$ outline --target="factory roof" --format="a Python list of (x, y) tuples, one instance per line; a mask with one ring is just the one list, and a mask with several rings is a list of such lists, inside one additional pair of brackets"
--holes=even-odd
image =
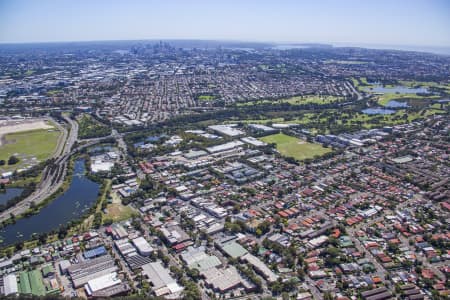
[(16, 275), (14, 274), (10, 274), (8, 275), (3, 277), (4, 289), (4, 294), (7, 295), (14, 294), (18, 293), (18, 288)]
[(100, 246), (100, 247), (95, 248), (84, 252), (84, 257), (88, 259), (96, 257), (103, 255), (107, 253), (105, 248), (104, 246)]
[(247, 252), (247, 250), (240, 245), (233, 241), (223, 244), (222, 247), (223, 251), (228, 255), (234, 258), (237, 258), (242, 256), (246, 254)]
[(88, 294), (90, 295), (94, 292), (113, 286), (117, 284), (121, 283), (121, 281), (118, 277), (116, 272), (111, 273), (107, 274), (104, 275), (91, 280), (86, 284), (85, 288)]

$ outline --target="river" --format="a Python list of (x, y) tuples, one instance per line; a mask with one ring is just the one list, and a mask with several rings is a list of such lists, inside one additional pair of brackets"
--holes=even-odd
[(86, 178), (85, 173), (85, 166), (83, 158), (75, 161), (72, 181), (68, 190), (58, 197), (48, 205), (41, 209), (39, 213), (28, 218), (24, 218), (20, 219), (14, 224), (9, 225), (0, 231), (0, 247), (5, 246), (30, 239), (33, 233), (47, 233), (53, 230), (57, 230), (61, 224), (67, 224), (70, 220), (75, 220), (85, 213), (97, 200), (100, 185)]

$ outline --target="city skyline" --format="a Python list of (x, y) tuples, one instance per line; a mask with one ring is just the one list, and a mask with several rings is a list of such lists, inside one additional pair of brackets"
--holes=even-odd
[(370, 45), (414, 46), (450, 47), (450, 21), (448, 17), (450, 5), (447, 1), (368, 1), (321, 1), (310, 3), (303, 1), (283, 1), (279, 3), (268, 1), (229, 1), (225, 2), (191, 1), (126, 1), (41, 1), (37, 4), (26, 0), (13, 1), (3, 0), (0, 4), (0, 43), (55, 42), (111, 40), (190, 39), (219, 40), (229, 40), (288, 43), (329, 43), (341, 45)]

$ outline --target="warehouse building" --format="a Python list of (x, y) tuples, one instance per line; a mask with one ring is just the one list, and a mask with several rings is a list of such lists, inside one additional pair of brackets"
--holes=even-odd
[(248, 126), (252, 131), (257, 132), (263, 132), (268, 134), (272, 133), (277, 132), (277, 129), (275, 129), (271, 127), (261, 124), (249, 124)]
[(66, 275), (68, 271), (68, 269), (71, 265), (70, 261), (68, 260), (62, 260), (59, 264), (60, 271), (62, 275)]
[(229, 267), (224, 269), (211, 268), (200, 273), (205, 278), (205, 282), (207, 286), (211, 288), (215, 291), (222, 293), (236, 288), (241, 285), (241, 277), (234, 266)]
[(240, 139), (242, 140), (242, 141), (251, 145), (258, 147), (267, 146), (268, 144), (253, 137), (245, 137)]
[(221, 250), (227, 255), (234, 258), (238, 258), (244, 255), (248, 252), (246, 249), (239, 244), (234, 241), (230, 241), (220, 245)]
[(18, 294), (18, 288), (17, 279), (15, 274), (10, 274), (3, 277), (3, 285), (2, 294), (5, 295), (5, 296)]
[(142, 273), (148, 280), (152, 284), (153, 290), (156, 296), (160, 296), (171, 295), (177, 294), (183, 291), (183, 289), (169, 273), (167, 269), (164, 268), (160, 262), (153, 262), (142, 266)]
[(85, 261), (79, 264), (73, 265), (68, 268), (68, 272), (75, 288), (81, 287), (88, 283), (89, 281), (107, 274), (109, 274), (117, 271), (117, 267), (113, 259), (110, 255), (105, 255), (100, 257)]
[(380, 287), (374, 289), (362, 292), (361, 295), (365, 300), (381, 300), (388, 299), (392, 297), (392, 293), (385, 287)]
[(238, 129), (234, 128), (237, 125), (233, 125), (229, 124), (231, 125), (214, 125), (208, 126), (208, 128), (220, 134), (225, 135), (230, 137), (234, 137), (239, 136), (244, 134), (246, 133)]
[(122, 283), (118, 276), (116, 272), (106, 274), (88, 281), (87, 283), (84, 287), (86, 292), (88, 296), (91, 296), (96, 292), (118, 285)]
[(135, 246), (140, 255), (145, 256), (150, 256), (150, 255), (154, 250), (147, 241), (144, 237), (139, 237), (137, 238), (132, 240), (133, 245)]
[(191, 246), (181, 253), (181, 257), (188, 267), (192, 269), (197, 269), (201, 271), (207, 270), (212, 268), (217, 267), (222, 265), (221, 261), (215, 256), (209, 255), (205, 252), (205, 248), (206, 247), (202, 246), (195, 248)]
[(243, 145), (244, 145), (244, 143), (240, 141), (232, 141), (230, 142), (214, 146), (208, 147), (205, 149), (210, 153), (216, 153), (231, 150)]
[(269, 282), (274, 282), (278, 279), (278, 275), (277, 275), (271, 270), (267, 266), (267, 265), (258, 258), (253, 255), (249, 253), (248, 253), (243, 256), (240, 258), (244, 261), (252, 265), (256, 272), (260, 274), (262, 276)]
[(83, 254), (86, 259), (90, 259), (101, 256), (107, 254), (107, 252), (104, 246), (102, 246), (95, 248), (84, 252), (84, 254)]

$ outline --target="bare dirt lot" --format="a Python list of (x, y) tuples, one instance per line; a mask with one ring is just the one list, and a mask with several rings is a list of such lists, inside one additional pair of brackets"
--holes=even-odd
[(48, 129), (55, 128), (42, 119), (31, 119), (29, 120), (16, 120), (0, 121), (0, 147), (4, 141), (3, 137), (6, 134), (39, 129)]

